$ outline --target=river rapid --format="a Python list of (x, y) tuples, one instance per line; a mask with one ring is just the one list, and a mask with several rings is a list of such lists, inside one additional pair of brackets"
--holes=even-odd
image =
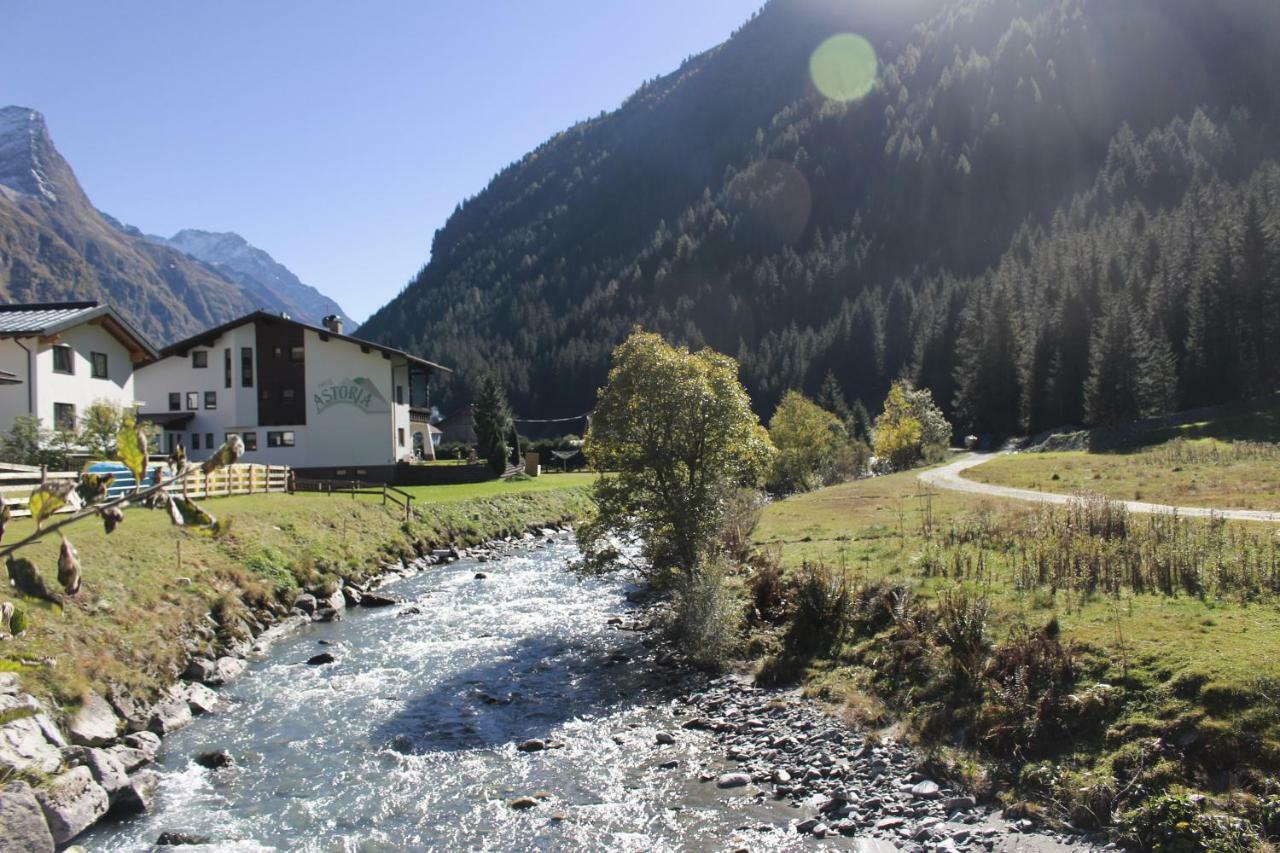
[[(505, 554), (491, 563), (462, 560), (389, 583), (380, 590), (405, 602), (392, 608), (349, 610), (340, 622), (310, 625), (276, 644), (237, 681), (220, 689), (228, 707), (166, 738), (156, 768), (162, 776), (155, 807), (147, 816), (100, 825), (78, 841), (90, 850), (149, 850), (166, 831), (209, 838), (205, 849), (367, 851), (433, 848), (513, 850), (784, 850), (832, 844), (866, 850), (894, 850), (905, 837), (916, 823), (841, 838), (835, 818), (858, 819), (871, 831), (886, 814), (939, 823), (940, 801), (913, 803), (903, 756), (864, 749), (851, 731), (846, 745), (888, 790), (863, 812), (806, 786), (782, 787), (758, 759), (788, 748), (748, 750), (777, 738), (769, 713), (805, 737), (844, 741), (845, 730), (796, 700), (657, 664), (647, 633), (635, 629), (645, 614), (628, 602), (626, 578), (581, 579), (565, 569), (577, 550), (563, 537)], [(1006, 830), (971, 825), (973, 849), (1058, 850), (1056, 842), (1007, 844)], [(824, 803), (831, 810), (832, 836), (822, 841), (795, 827)], [(213, 749), (230, 752), (235, 766), (209, 771), (194, 757)], [(838, 784), (850, 761), (824, 758), (817, 782)], [(748, 720), (735, 746), (728, 744), (715, 719)], [(722, 789), (723, 774), (747, 770), (753, 784)], [(337, 661), (309, 667), (307, 659), (328, 650)], [(743, 689), (757, 697), (751, 707), (736, 705)]]

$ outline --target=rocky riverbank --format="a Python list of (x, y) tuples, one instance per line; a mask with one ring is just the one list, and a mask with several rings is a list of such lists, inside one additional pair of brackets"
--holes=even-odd
[(682, 719), (682, 733), (660, 733), (657, 738), (675, 743), (691, 732), (714, 738), (732, 769), (707, 764), (695, 769), (701, 782), (728, 791), (737, 790), (753, 798), (785, 801), (796, 811), (792, 831), (817, 839), (857, 839), (857, 849), (865, 851), (1045, 851), (1097, 849), (1105, 846), (1105, 838), (1058, 835), (1037, 831), (1028, 820), (1005, 820), (1001, 814), (922, 771), (921, 756), (904, 743), (855, 730), (793, 692), (757, 688), (737, 677), (724, 677), (691, 694), (673, 714)]
[(376, 591), (383, 583), (470, 556), (482, 562), (503, 551), (541, 545), (550, 539), (571, 536), (571, 526), (535, 524), (518, 536), (507, 536), (470, 549), (438, 548), (416, 559), (386, 564), (366, 583), (348, 579), (337, 589), (317, 588), (301, 591), (290, 608), (266, 607), (252, 608), (229, 625), (222, 625), (210, 613), (202, 624), (193, 626), (188, 647), (191, 656), (180, 679), (150, 702), (119, 688), (88, 695), (77, 711), (60, 725), (53, 712), (41, 699), (22, 691), (16, 673), (0, 673), (0, 781), (8, 777), (0, 791), (0, 826), (4, 826), (3, 850), (40, 851), (62, 847), (104, 818), (124, 818), (150, 810), (157, 786), (157, 775), (147, 768), (160, 750), (162, 737), (190, 725), (196, 717), (223, 711), (223, 700), (215, 688), (233, 681), (243, 673), (251, 660), (266, 654), (271, 644), (308, 623), (337, 621), (348, 607), (385, 607), (398, 603), (396, 599)]

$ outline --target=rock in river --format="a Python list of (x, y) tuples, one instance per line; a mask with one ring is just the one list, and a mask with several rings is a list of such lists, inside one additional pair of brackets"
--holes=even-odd
[(92, 747), (100, 747), (112, 742), (118, 735), (119, 719), (109, 703), (96, 693), (90, 692), (87, 698), (71, 720), (67, 729), (70, 740), (77, 745)]
[(314, 666), (332, 664), (336, 662), (335, 656), (329, 652), (323, 652), (313, 656), (306, 661), (307, 665)]
[(723, 773), (717, 780), (717, 788), (726, 789), (742, 787), (751, 783), (751, 777), (749, 774), (741, 772)]

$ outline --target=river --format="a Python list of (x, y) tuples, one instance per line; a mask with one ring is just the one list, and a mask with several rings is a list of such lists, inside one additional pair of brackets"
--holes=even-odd
[[(341, 622), (311, 624), (276, 644), (239, 679), (220, 690), (227, 708), (165, 738), (156, 768), (162, 776), (154, 808), (146, 816), (99, 825), (77, 841), (90, 850), (150, 850), (163, 832), (209, 838), (206, 850), (376, 851), (431, 848), (509, 850), (796, 850), (835, 845), (870, 853), (898, 850), (1059, 851), (1083, 849), (1079, 841), (1020, 833), (983, 809), (951, 805), (958, 792), (937, 786), (922, 796), (914, 752), (889, 740), (871, 743), (792, 694), (759, 690), (730, 678), (713, 679), (660, 664), (635, 622), (645, 614), (628, 602), (625, 577), (581, 579), (565, 568), (578, 553), (570, 540), (558, 538), (508, 553), (493, 562), (460, 561), (389, 582), (380, 590), (404, 601), (390, 608), (349, 610)], [(215, 749), (229, 752), (236, 764), (216, 771), (199, 766), (194, 757)], [(335, 656), (332, 664), (311, 666), (305, 661), (324, 650)], [(724, 773), (742, 773), (740, 787), (722, 787)], [(517, 748), (536, 738), (547, 747), (531, 753)]]

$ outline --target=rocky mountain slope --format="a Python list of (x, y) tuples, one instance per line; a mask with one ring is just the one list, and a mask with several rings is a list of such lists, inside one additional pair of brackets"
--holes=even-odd
[(285, 311), (314, 322), (333, 310), (333, 303), (300, 283), (281, 266), (256, 278), (250, 269), (266, 270), (269, 256), (245, 245), (245, 251), (259, 266), (246, 268), (232, 260), (207, 262), (175, 246), (155, 240), (99, 211), (92, 205), (68, 163), (56, 149), (40, 112), (23, 107), (11, 106), (0, 109), (0, 298), (14, 302), (92, 299), (111, 302), (159, 344), (181, 338), (261, 307)]

